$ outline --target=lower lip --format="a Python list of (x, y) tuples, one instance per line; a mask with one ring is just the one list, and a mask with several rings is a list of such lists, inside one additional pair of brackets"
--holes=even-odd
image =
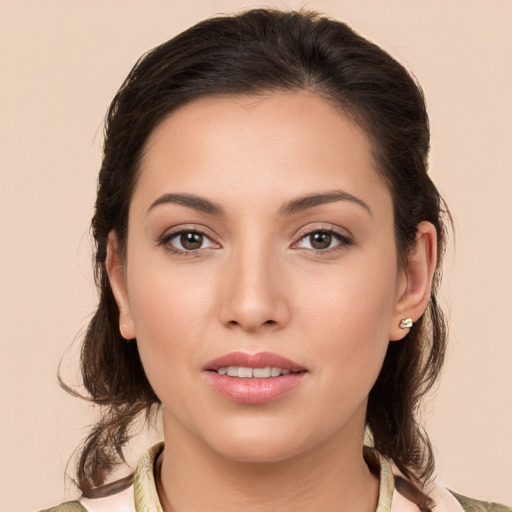
[(208, 379), (215, 390), (225, 397), (234, 402), (249, 404), (261, 404), (273, 401), (284, 395), (299, 385), (304, 378), (307, 372), (293, 373), (276, 377), (264, 378), (254, 378), (250, 379), (246, 378), (230, 377), (226, 375), (220, 375), (213, 371), (207, 371)]

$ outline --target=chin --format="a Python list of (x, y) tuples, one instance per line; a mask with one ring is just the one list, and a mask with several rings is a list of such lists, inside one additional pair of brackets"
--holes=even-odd
[[(228, 429), (222, 428), (213, 435), (211, 430), (205, 440), (216, 453), (229, 460), (246, 463), (271, 463), (280, 462), (291, 458), (314, 447), (321, 440), (308, 436), (306, 432), (301, 432), (291, 426), (281, 424), (278, 428), (271, 423), (253, 422), (246, 422), (245, 425), (234, 427)], [(226, 436), (226, 432), (231, 432), (230, 436)]]
[(259, 441), (255, 440), (254, 441), (236, 442), (218, 448), (217, 453), (224, 458), (236, 462), (251, 464), (260, 464), (280, 462), (291, 458), (302, 451), (295, 446), (291, 447), (289, 442), (280, 443), (266, 439), (264, 440), (260, 439)]

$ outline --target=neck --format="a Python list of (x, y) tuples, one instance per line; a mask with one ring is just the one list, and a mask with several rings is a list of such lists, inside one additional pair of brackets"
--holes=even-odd
[(188, 432), (167, 432), (164, 421), (165, 438), (170, 439), (158, 461), (157, 475), (158, 489), (164, 512), (178, 512), (194, 510), (203, 510), (228, 512), (242, 509), (246, 512), (276, 510), (283, 512), (330, 510), (350, 510), (354, 512), (372, 512), (376, 509), (378, 497), (378, 478), (373, 475), (364, 461), (362, 453), (362, 439), (336, 439), (343, 436), (339, 434), (308, 451), (282, 460), (267, 462), (242, 462), (227, 458), (209, 449)]

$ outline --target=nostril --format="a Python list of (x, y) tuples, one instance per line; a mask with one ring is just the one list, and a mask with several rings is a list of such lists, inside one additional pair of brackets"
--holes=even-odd
[[(257, 325), (250, 325), (247, 323), (242, 322), (235, 320), (230, 320), (227, 324), (228, 326), (233, 327), (241, 327), (243, 326), (249, 330), (252, 330), (257, 329)], [(274, 320), (270, 319), (269, 319), (258, 325), (263, 326), (274, 326), (278, 324), (278, 322)]]

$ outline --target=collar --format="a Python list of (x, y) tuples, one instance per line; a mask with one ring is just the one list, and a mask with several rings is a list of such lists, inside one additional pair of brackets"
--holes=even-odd
[[(91, 499), (82, 498), (80, 502), (85, 508), (87, 512), (164, 512), (157, 493), (154, 469), (157, 458), (164, 448), (164, 443), (160, 442), (152, 447), (143, 455), (138, 464), (133, 479), (133, 485), (121, 492), (105, 498)], [(379, 477), (380, 482), (378, 503), (376, 512), (418, 512), (418, 508), (400, 494), (395, 492), (394, 477), (400, 473), (391, 466), (387, 459), (373, 448), (364, 447), (364, 457), (371, 471)], [(463, 512), (463, 508), (450, 492), (440, 486), (434, 486), (430, 495), (436, 504), (435, 512)]]
[[(163, 512), (161, 504), (157, 493), (154, 470), (156, 460), (164, 448), (164, 443), (160, 442), (148, 450), (140, 460), (134, 475), (134, 496), (136, 512)], [(391, 508), (394, 488), (394, 479), (391, 467), (387, 460), (375, 450), (365, 447), (364, 454), (366, 461), (373, 472), (379, 473), (380, 482), (379, 491), (379, 497), (376, 512), (391, 512)]]
[(158, 496), (156, 485), (154, 469), (157, 458), (164, 448), (164, 442), (160, 442), (152, 447), (143, 455), (138, 464), (134, 476), (134, 499), (136, 512), (164, 512)]

